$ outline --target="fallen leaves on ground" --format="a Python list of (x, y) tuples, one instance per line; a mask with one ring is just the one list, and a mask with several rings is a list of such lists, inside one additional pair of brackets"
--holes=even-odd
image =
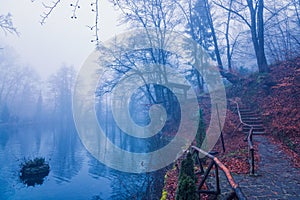
[(243, 83), (243, 91), (239, 91), (236, 95), (241, 96), (243, 102), (260, 112), (266, 130), (266, 134), (272, 138), (274, 143), (279, 144), (280, 148), (289, 156), (290, 156), (295, 166), (299, 166), (300, 160), (300, 106), (299, 102), (300, 96), (300, 57), (291, 60), (285, 61), (270, 66), (270, 73), (261, 77), (260, 75), (252, 76)]

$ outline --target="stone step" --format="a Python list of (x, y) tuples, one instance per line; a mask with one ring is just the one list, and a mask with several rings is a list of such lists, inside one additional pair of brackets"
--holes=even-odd
[(262, 127), (265, 126), (261, 123), (249, 123), (243, 122), (246, 123), (248, 125), (258, 127)]
[[(253, 131), (253, 135), (261, 135), (265, 134), (265, 131)], [(247, 134), (250, 132), (248, 131), (243, 131), (243, 133)]]
[(249, 124), (259, 125), (263, 125), (262, 120), (243, 120), (244, 123)]
[(254, 120), (243, 120), (244, 123), (251, 125), (263, 125), (262, 121), (260, 119), (259, 121), (257, 120), (258, 121)]
[[(251, 125), (254, 129), (263, 128), (265, 128), (260, 124), (258, 125)], [(251, 129), (250, 128), (249, 126), (243, 126), (243, 128)]]
[[(263, 126), (263, 122), (259, 114), (258, 113), (253, 111), (254, 110), (246, 107), (242, 107), (241, 109), (240, 107), (240, 111), (241, 117), (243, 122), (252, 126), (253, 128), (253, 135), (258, 135), (265, 134), (265, 130)], [(251, 127), (247, 126), (243, 126), (242, 131), (243, 132), (246, 134), (248, 134)]]
[(241, 114), (241, 117), (261, 117), (257, 114)]
[[(250, 125), (255, 129), (264, 128), (262, 124), (258, 124), (256, 125)], [(250, 128), (249, 126), (243, 126), (243, 128), (247, 129), (251, 129)]]
[(247, 122), (258, 122), (256, 123), (261, 122), (262, 122), (261, 118), (257, 117), (251, 117), (243, 118), (242, 116), (242, 121), (246, 123)]
[(250, 111), (251, 113), (252, 110), (248, 108), (239, 108), (240, 112), (245, 112)]
[(259, 115), (241, 115), (242, 120), (243, 119), (247, 118), (254, 119), (261, 119)]
[(259, 116), (257, 117), (242, 117), (242, 120), (255, 121), (262, 121), (262, 120)]
[(242, 120), (248, 120), (246, 119), (254, 121), (259, 120), (261, 120), (260, 116), (256, 115), (250, 115), (252, 116), (248, 115), (250, 116), (241, 116)]
[[(262, 127), (260, 128), (254, 128), (253, 131), (255, 132), (259, 131), (257, 132), (262, 132), (266, 130)], [(245, 131), (249, 131), (251, 129), (249, 128), (244, 128), (241, 130)]]
[(257, 113), (252, 111), (240, 111), (241, 115), (250, 115), (248, 114), (253, 115), (257, 115)]

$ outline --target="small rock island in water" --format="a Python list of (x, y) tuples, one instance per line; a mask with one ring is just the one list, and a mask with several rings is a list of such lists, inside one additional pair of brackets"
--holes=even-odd
[(50, 170), (49, 164), (47, 162), (46, 164), (45, 158), (37, 158), (29, 160), (21, 164), (20, 177), (21, 181), (28, 186), (33, 186), (37, 184), (40, 185), (43, 183), (45, 177), (49, 174)]

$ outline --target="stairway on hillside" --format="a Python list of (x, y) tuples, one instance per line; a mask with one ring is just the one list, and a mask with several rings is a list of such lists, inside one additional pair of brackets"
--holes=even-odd
[[(256, 135), (260, 135), (265, 134), (265, 129), (264, 129), (262, 120), (260, 115), (257, 113), (248, 108), (240, 108), (240, 112), (242, 120), (244, 123), (249, 125), (253, 127), (253, 134)], [(245, 126), (244, 124), (243, 128), (243, 132), (247, 134), (249, 132), (250, 128), (249, 126)]]

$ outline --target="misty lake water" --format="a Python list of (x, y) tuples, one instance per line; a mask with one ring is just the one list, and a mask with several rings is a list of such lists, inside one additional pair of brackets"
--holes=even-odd
[[(75, 129), (35, 127), (0, 127), (0, 199), (24, 200), (63, 199), (85, 199), (89, 200), (112, 199), (159, 199), (163, 183), (164, 174), (163, 170), (154, 173), (142, 174), (132, 174), (120, 172), (109, 168), (102, 164), (91, 155), (83, 146)], [(22, 183), (19, 177), (20, 165), (25, 159), (30, 159), (36, 157), (44, 157), (50, 166), (50, 173), (44, 180), (43, 184), (29, 187)]]

